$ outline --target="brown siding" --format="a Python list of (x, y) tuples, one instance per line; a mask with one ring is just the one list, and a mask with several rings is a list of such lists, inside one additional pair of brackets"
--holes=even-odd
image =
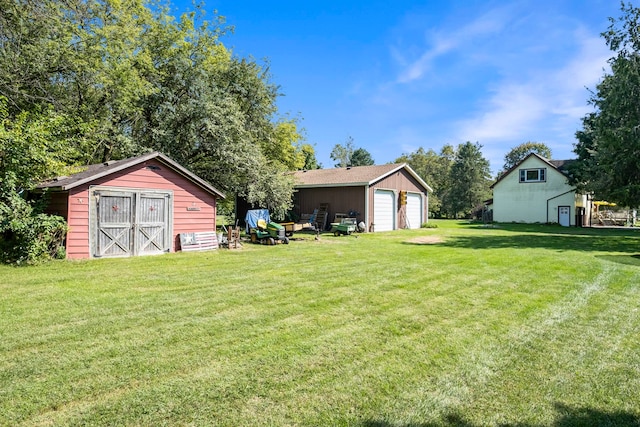
[(358, 220), (364, 220), (365, 210), (365, 188), (361, 186), (356, 187), (334, 187), (306, 188), (298, 189), (295, 196), (294, 207), (295, 212), (299, 214), (310, 214), (323, 203), (329, 203), (328, 216), (328, 222), (333, 222), (336, 213), (343, 213), (347, 214), (352, 210), (360, 213)]
[[(70, 229), (67, 239), (67, 258), (90, 258), (89, 237), (89, 186), (99, 186), (151, 190), (169, 190), (173, 192), (173, 203), (172, 252), (179, 248), (179, 234), (186, 232), (214, 231), (216, 226), (215, 222), (216, 212), (216, 198), (189, 180), (157, 160), (150, 160), (107, 176), (72, 190), (69, 195), (69, 216), (68, 221)], [(187, 208), (199, 208), (199, 210), (187, 210)]]
[(405, 170), (402, 169), (394, 173), (371, 185), (371, 187), (385, 189), (401, 190), (415, 192), (423, 192), (424, 190), (420, 184)]

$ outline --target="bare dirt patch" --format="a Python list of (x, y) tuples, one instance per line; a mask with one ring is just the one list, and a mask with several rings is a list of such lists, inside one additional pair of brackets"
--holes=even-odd
[(433, 244), (442, 243), (443, 241), (442, 237), (436, 236), (421, 236), (408, 240), (407, 243), (418, 244)]

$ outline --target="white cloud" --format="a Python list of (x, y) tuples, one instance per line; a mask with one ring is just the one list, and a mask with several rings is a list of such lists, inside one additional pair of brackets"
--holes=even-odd
[(433, 47), (427, 51), (417, 60), (407, 66), (400, 74), (398, 78), (398, 83), (408, 83), (422, 77), (430, 68), (433, 59), (453, 49), (456, 45), (455, 40), (440, 40), (435, 42)]
[(459, 138), (465, 140), (478, 141), (486, 148), (486, 152), (493, 152), (496, 158), (490, 159), (494, 167), (499, 160), (510, 148), (527, 141), (536, 141), (548, 143), (556, 147), (553, 151), (561, 157), (570, 155), (574, 135), (580, 124), (580, 119), (592, 108), (586, 103), (589, 94), (586, 88), (594, 88), (601, 77), (609, 54), (601, 39), (593, 36), (589, 37), (582, 29), (578, 29), (571, 36), (569, 43), (573, 55), (566, 55), (566, 60), (555, 69), (544, 63), (540, 63), (538, 67), (530, 68), (524, 73), (511, 72), (496, 85), (488, 99), (477, 103), (476, 112), (470, 114), (459, 122)]
[(402, 68), (397, 79), (397, 83), (408, 83), (420, 79), (430, 70), (435, 59), (443, 55), (460, 48), (476, 38), (499, 33), (511, 19), (511, 8), (504, 7), (494, 9), (482, 15), (468, 24), (456, 29), (446, 29), (433, 33), (430, 37), (430, 47), (423, 52), (418, 58), (412, 61), (406, 60), (397, 46), (392, 49), (392, 55)]
[(552, 113), (572, 119), (578, 119), (584, 116), (589, 109), (587, 105), (588, 89), (594, 89), (608, 67), (606, 62), (611, 55), (601, 38), (587, 36), (581, 28), (574, 35), (581, 42), (576, 55), (570, 58), (566, 65), (554, 73), (553, 80), (555, 99), (551, 109)]
[(480, 108), (481, 112), (476, 116), (464, 121), (460, 125), (459, 139), (474, 141), (496, 140), (501, 141), (513, 139), (526, 132), (534, 122), (543, 116), (545, 111), (545, 102), (540, 96), (540, 92), (535, 85), (507, 83), (496, 90), (495, 94), (484, 104)]

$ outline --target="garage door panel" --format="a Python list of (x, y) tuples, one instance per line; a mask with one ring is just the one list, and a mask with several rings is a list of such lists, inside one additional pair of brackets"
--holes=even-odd
[(390, 231), (395, 229), (395, 194), (393, 191), (385, 190), (376, 190), (374, 194), (374, 231)]
[(406, 215), (407, 213), (407, 227), (413, 229), (420, 228), (422, 221), (422, 198), (420, 194), (412, 193), (408, 193), (407, 196)]

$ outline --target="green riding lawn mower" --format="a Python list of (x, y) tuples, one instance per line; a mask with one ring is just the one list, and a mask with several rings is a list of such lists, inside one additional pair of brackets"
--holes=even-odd
[(272, 222), (267, 223), (264, 219), (258, 220), (256, 228), (251, 228), (250, 233), (251, 243), (258, 243), (270, 245), (274, 245), (279, 242), (286, 244), (289, 244), (289, 239), (285, 233), (285, 228), (280, 224)]
[(247, 228), (247, 234), (249, 234), (251, 242), (270, 245), (274, 245), (278, 243), (289, 244), (289, 239), (286, 235), (285, 227), (275, 222), (271, 222), (268, 210), (264, 209), (254, 209), (247, 212), (245, 220)]

